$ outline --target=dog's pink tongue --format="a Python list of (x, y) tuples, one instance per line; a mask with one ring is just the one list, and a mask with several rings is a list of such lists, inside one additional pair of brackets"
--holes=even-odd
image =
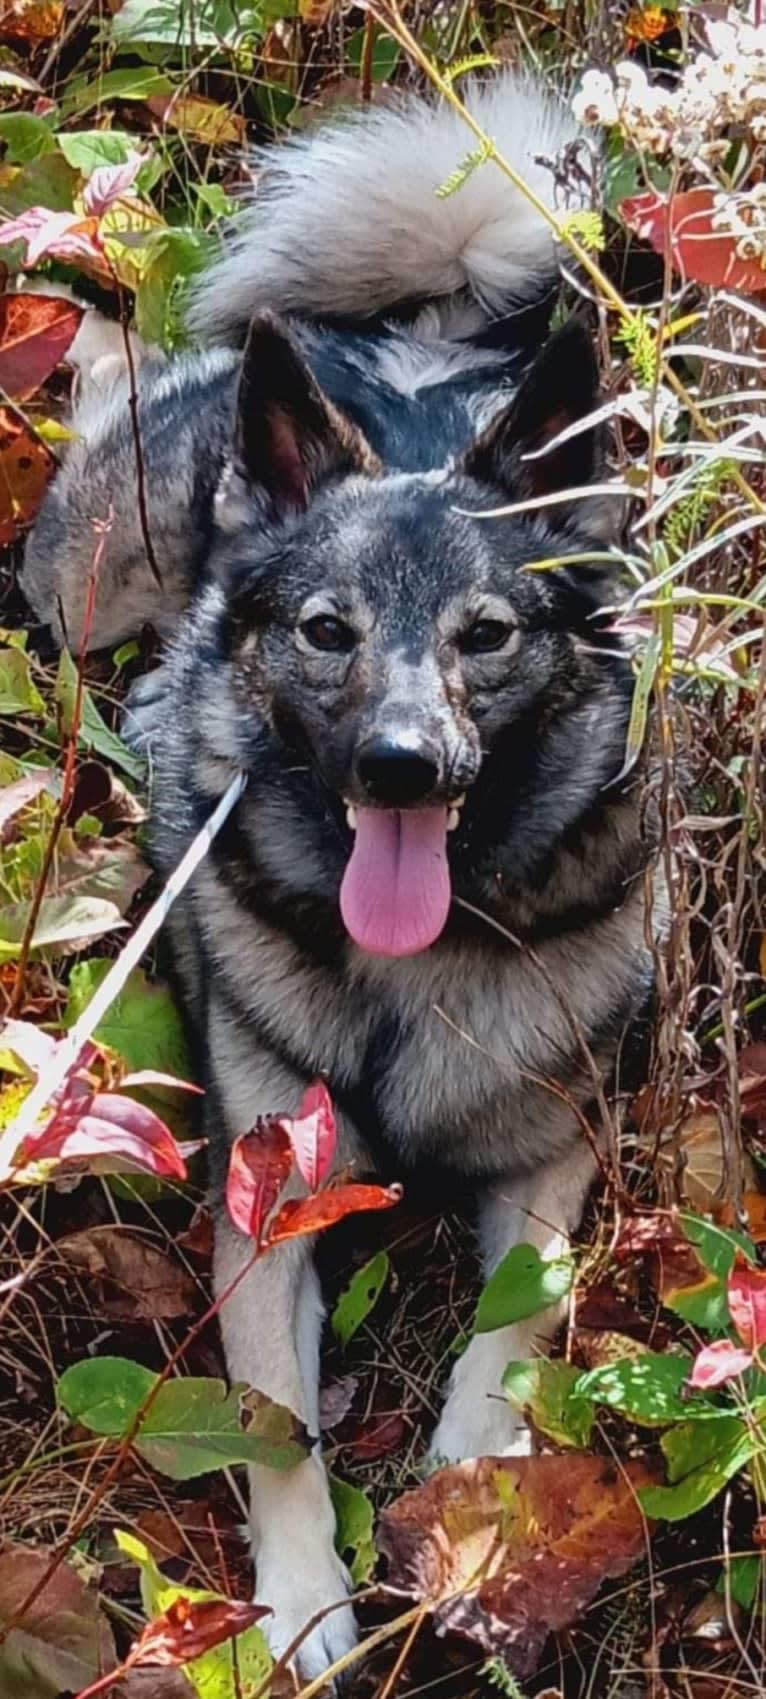
[(367, 953), (395, 957), (412, 955), (428, 948), (441, 934), (449, 911), (451, 892), (446, 852), (447, 808), (436, 807), (393, 812), (359, 807), (353, 850), (341, 885), (340, 906), (344, 924), (354, 942)]

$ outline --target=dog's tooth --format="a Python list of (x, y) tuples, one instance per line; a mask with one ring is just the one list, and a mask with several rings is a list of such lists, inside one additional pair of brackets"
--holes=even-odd
[(346, 809), (346, 820), (347, 824), (352, 831), (356, 831), (357, 819), (357, 812), (356, 807), (351, 804), (347, 804)]
[(459, 824), (459, 806), (453, 806), (448, 810), (447, 821), (447, 831), (452, 832), (456, 830)]

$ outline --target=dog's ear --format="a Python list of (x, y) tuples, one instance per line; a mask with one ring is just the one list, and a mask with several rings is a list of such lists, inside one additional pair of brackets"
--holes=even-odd
[[(547, 341), (509, 406), (494, 420), (466, 453), (462, 468), (474, 478), (504, 490), (514, 500), (522, 500), (588, 484), (599, 473), (603, 451), (603, 434), (599, 426), (581, 431), (549, 452), (537, 453), (558, 434), (596, 409), (598, 401), (598, 374), (590, 337), (582, 324), (573, 318)], [(563, 510), (553, 506), (548, 514), (554, 523)]]
[(224, 529), (235, 529), (242, 517), (242, 497), (265, 499), (274, 518), (305, 509), (319, 484), (334, 474), (360, 472), (375, 475), (382, 469), (362, 433), (330, 403), (289, 333), (274, 315), (263, 311), (252, 320), (244, 352), (238, 393), (232, 461), (219, 495), (217, 516)]

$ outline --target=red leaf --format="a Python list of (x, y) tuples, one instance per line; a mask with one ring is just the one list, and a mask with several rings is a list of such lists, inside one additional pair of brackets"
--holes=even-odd
[(391, 1207), (401, 1201), (402, 1187), (395, 1184), (387, 1187), (378, 1185), (348, 1184), (326, 1190), (307, 1199), (289, 1201), (284, 1204), (271, 1224), (266, 1241), (271, 1244), (308, 1233), (319, 1231), (354, 1213)]
[(14, 541), (21, 526), (28, 524), (35, 516), (48, 483), (56, 468), (56, 458), (27, 422), (10, 408), (0, 407), (0, 545)]
[(197, 1658), (217, 1646), (241, 1633), (270, 1613), (270, 1607), (221, 1599), (215, 1600), (190, 1601), (182, 1598), (175, 1601), (166, 1612), (147, 1626), (132, 1649), (127, 1662), (128, 1668), (179, 1666)]
[(752, 1351), (756, 1351), (766, 1344), (766, 1271), (751, 1267), (742, 1256), (738, 1255), (728, 1281), (727, 1292), (730, 1314), (743, 1345)]
[(18, 293), (0, 296), (0, 387), (7, 395), (18, 400), (28, 399), (51, 374), (63, 359), (78, 329), (84, 311), (81, 307), (66, 300), (33, 294)]
[(619, 210), (627, 225), (641, 238), (648, 241), (659, 254), (670, 255), (674, 268), (684, 278), (705, 284), (756, 293), (766, 291), (766, 272), (756, 259), (740, 259), (736, 252), (736, 239), (731, 232), (714, 230), (712, 223), (714, 204), (713, 190), (696, 188), (673, 195), (672, 200), (655, 191), (625, 199), (620, 204)]
[(292, 1170), (293, 1154), (289, 1136), (284, 1126), (277, 1119), (263, 1119), (254, 1129), (238, 1138), (232, 1148), (226, 1187), (226, 1203), (231, 1220), (239, 1232), (260, 1241), (264, 1224)]
[(278, 1121), (288, 1134), (299, 1171), (312, 1193), (316, 1192), (332, 1168), (336, 1145), (336, 1125), (331, 1098), (324, 1082), (318, 1081), (307, 1087), (296, 1117), (278, 1116)]
[(159, 1177), (186, 1178), (186, 1165), (173, 1135), (154, 1111), (120, 1094), (82, 1092), (75, 1080), (73, 1090), (68, 1092), (46, 1124), (24, 1140), (16, 1161), (22, 1165), (42, 1161), (82, 1161), (107, 1155), (126, 1158), (133, 1164)]
[(717, 1387), (747, 1370), (752, 1364), (752, 1353), (735, 1345), (727, 1339), (716, 1341), (702, 1349), (696, 1357), (687, 1383), (690, 1388), (697, 1390), (707, 1390)]

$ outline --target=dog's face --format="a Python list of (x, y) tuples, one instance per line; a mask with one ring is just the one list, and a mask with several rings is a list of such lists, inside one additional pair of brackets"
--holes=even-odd
[(595, 468), (598, 447), (590, 430), (535, 462), (521, 458), (595, 405), (595, 377), (590, 346), (577, 330), (553, 343), (512, 404), (451, 472), (387, 476), (355, 429), (333, 411), (283, 331), (261, 320), (246, 351), (235, 458), (219, 498), (219, 570), (226, 576), (234, 686), (239, 714), (269, 725), (281, 745), (315, 774), (347, 852), (339, 899), (347, 930), (361, 947), (378, 954), (411, 955), (435, 942), (447, 918), (453, 873), (470, 854), (480, 817), (501, 787), (506, 804), (522, 780), (521, 734), (575, 708), (595, 676), (591, 616), (597, 603), (592, 573), (525, 571), (530, 562), (603, 546), (598, 529), (566, 528), (567, 508), (507, 519), (477, 516), (525, 497), (588, 481)]

